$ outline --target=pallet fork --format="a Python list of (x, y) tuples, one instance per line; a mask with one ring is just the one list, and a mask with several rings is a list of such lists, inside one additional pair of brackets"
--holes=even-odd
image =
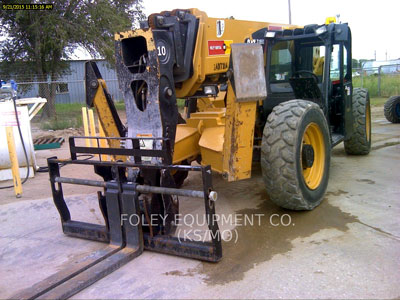
[[(14, 295), (12, 299), (65, 299), (70, 297), (104, 277), (141, 254), (144, 250), (148, 250), (212, 262), (218, 262), (222, 256), (222, 249), (218, 225), (215, 217), (215, 206), (216, 194), (212, 189), (212, 179), (210, 166), (194, 166), (172, 165), (169, 138), (146, 138), (163, 144), (163, 150), (140, 149), (141, 138), (69, 137), (71, 159), (61, 160), (55, 157), (48, 159), (49, 172), (53, 199), (60, 215), (63, 232), (68, 236), (108, 243), (106, 247), (73, 264), (69, 267)], [(187, 240), (169, 235), (144, 232), (141, 221), (136, 226), (126, 218), (121, 218), (124, 214), (128, 216), (139, 216), (141, 212), (139, 197), (140, 193), (153, 193), (167, 195), (173, 195), (203, 199), (211, 240), (206, 242)], [(98, 191), (99, 205), (104, 217), (105, 225), (92, 224), (73, 220), (64, 198), (62, 184), (74, 184), (104, 188), (104, 193)], [(183, 171), (193, 171), (201, 173), (203, 182), (203, 191), (139, 184), (137, 180), (139, 173), (147, 170), (160, 170), (160, 172)], [(103, 174), (104, 181), (60, 177), (60, 164), (90, 165), (94, 167), (97, 174)], [(99, 146), (99, 139), (111, 139), (131, 143), (131, 149), (117, 148), (86, 147), (76, 146), (76, 142), (82, 141), (87, 138), (96, 139)], [(101, 161), (101, 154), (105, 155), (126, 156), (135, 157), (135, 162), (109, 161)], [(143, 163), (141, 157), (156, 157), (161, 158), (162, 164)], [(87, 160), (79, 159), (79, 154), (89, 154), (98, 155), (99, 160)], [(127, 176), (128, 169), (135, 170), (128, 180)]]

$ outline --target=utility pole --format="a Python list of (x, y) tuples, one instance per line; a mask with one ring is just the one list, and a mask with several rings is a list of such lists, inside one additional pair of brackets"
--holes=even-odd
[(376, 50), (374, 50), (374, 59), (376, 62)]
[(386, 50), (385, 54), (386, 60), (387, 61), (388, 60), (387, 49)]
[(288, 0), (288, 4), (289, 18), (289, 24), (292, 24), (291, 19), (291, 0)]

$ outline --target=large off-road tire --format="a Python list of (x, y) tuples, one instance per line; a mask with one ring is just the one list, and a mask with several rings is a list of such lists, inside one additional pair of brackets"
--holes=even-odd
[(295, 210), (311, 210), (320, 204), (326, 191), (329, 175), (331, 148), (329, 131), (326, 119), (322, 111), (317, 104), (303, 100), (292, 100), (277, 105), (268, 117), (263, 133), (261, 153), (261, 162), (263, 178), (270, 200), (284, 208)]
[(384, 105), (384, 114), (386, 118), (389, 122), (396, 123), (400, 123), (400, 96), (393, 96), (388, 99)]
[(371, 118), (370, 101), (369, 94), (367, 90), (362, 88), (354, 88), (353, 91), (352, 103), (353, 109), (353, 133), (349, 138), (344, 140), (344, 147), (347, 154), (356, 155), (365, 155), (369, 153), (371, 148)]

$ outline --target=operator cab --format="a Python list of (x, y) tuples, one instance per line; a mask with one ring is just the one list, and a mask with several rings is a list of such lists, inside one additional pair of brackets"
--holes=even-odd
[(268, 96), (262, 105), (265, 119), (275, 106), (282, 102), (294, 99), (308, 100), (318, 104), (324, 112), (330, 126), (333, 146), (342, 141), (346, 135), (351, 133), (351, 107), (352, 83), (351, 32), (347, 24), (336, 24), (332, 23), (324, 26), (311, 25), (291, 30), (287, 29), (278, 31), (265, 31), (265, 45), (267, 61), (266, 68), (266, 76)]

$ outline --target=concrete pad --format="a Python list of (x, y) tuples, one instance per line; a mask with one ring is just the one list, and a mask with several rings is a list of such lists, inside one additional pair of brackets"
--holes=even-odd
[[(219, 193), (217, 213), (226, 215), (261, 215), (259, 223), (243, 226), (221, 225), (222, 230), (231, 230), (235, 240), (223, 243), (223, 258), (221, 262), (214, 264), (149, 252), (145, 253), (113, 273), (74, 296), (73, 299), (118, 298), (314, 298), (398, 298), (400, 294), (400, 225), (398, 221), (400, 213), (400, 125), (383, 123), (379, 121), (373, 123), (373, 149), (369, 156), (347, 156), (341, 144), (333, 150), (330, 178), (327, 194), (322, 204), (312, 212), (294, 212), (282, 209), (269, 202), (263, 185), (259, 167), (254, 166), (253, 179), (230, 183), (224, 181), (217, 175), (213, 176), (214, 187)], [(105, 246), (104, 244), (67, 237), (62, 234), (58, 214), (50, 199), (28, 200), (0, 205), (0, 298), (6, 298), (21, 289), (31, 285), (72, 263), (77, 259)], [(73, 216), (77, 219), (100, 223), (102, 219), (98, 209), (95, 194), (71, 196), (68, 200)], [(180, 200), (183, 213), (201, 214), (203, 209), (200, 202)], [(190, 176), (183, 187), (199, 187), (199, 177)]]

